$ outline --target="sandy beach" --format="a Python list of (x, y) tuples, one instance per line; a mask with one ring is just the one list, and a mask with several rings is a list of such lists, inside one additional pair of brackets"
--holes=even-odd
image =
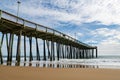
[(7, 66), (2, 66), (1, 64), (0, 69), (0, 79), (3, 80), (120, 80), (120, 70), (118, 69), (96, 69), (86, 68), (88, 69), (82, 68), (76, 68), (78, 69), (74, 68), (46, 68), (30, 67), (23, 67)]

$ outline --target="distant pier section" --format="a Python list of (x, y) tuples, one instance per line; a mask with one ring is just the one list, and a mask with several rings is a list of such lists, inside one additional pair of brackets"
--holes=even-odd
[[(29, 61), (32, 61), (33, 59), (33, 52), (32, 50), (33, 46), (32, 41), (33, 43), (33, 38), (35, 39), (36, 51), (36, 60), (41, 60), (41, 55), (42, 54), (43, 54), (43, 58), (42, 60), (46, 61), (47, 60), (54, 61), (55, 59), (59, 60), (60, 59), (71, 59), (96, 58), (97, 56), (97, 47), (95, 46), (91, 46), (82, 42), (79, 41), (63, 33), (48, 27), (32, 22), (16, 16), (7, 12), (0, 10), (0, 31), (2, 35), (1, 37), (0, 35), (0, 59), (1, 65), (3, 62), (3, 56), (4, 52), (2, 52), (3, 40), (6, 40), (6, 48), (8, 53), (7, 57), (7, 61), (10, 62), (12, 62), (13, 50), (13, 46), (15, 34), (17, 36), (16, 61), (16, 62), (20, 62), (21, 58), (21, 44), (23, 44), (24, 46), (24, 61), (26, 61), (26, 50), (30, 50), (29, 53)], [(26, 49), (26, 42), (27, 42), (26, 38), (29, 39), (29, 49)], [(41, 39), (43, 41), (42, 44), (42, 50), (40, 47), (39, 40), (37, 39)], [(25, 42), (21, 43), (22, 39), (22, 37), (24, 41)], [(40, 52), (41, 49), (43, 53), (41, 53)]]

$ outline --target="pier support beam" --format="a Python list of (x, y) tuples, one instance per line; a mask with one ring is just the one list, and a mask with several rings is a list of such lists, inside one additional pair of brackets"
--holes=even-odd
[(43, 60), (46, 61), (46, 51), (45, 40), (43, 40)]
[(2, 37), (0, 41), (0, 60), (1, 64), (3, 64), (3, 60), (2, 53), (2, 48), (1, 50), (2, 46), (4, 37), (4, 34), (2, 34)]
[(14, 34), (12, 33), (11, 32), (8, 40), (8, 35), (6, 33), (6, 41), (8, 54), (7, 59), (7, 65), (11, 65), (12, 59), (12, 50), (13, 46)]
[(98, 51), (96, 46), (96, 59), (98, 56)]
[(26, 61), (26, 36), (24, 34), (24, 61)]
[(53, 44), (51, 40), (51, 50), (50, 61), (54, 60), (53, 59)]
[(94, 58), (94, 49), (92, 49), (92, 58)]
[(70, 44), (70, 59), (72, 59), (72, 46)]
[(54, 45), (54, 42), (52, 42), (53, 47), (52, 45), (53, 51), (53, 62), (55, 59), (55, 52), (54, 47), (55, 49)]
[(46, 41), (48, 52), (48, 60), (50, 57), (50, 52), (49, 45), (49, 41), (47, 39)]
[(17, 47), (17, 52), (16, 59), (19, 66), (20, 60), (21, 48), (21, 40), (22, 32), (21, 30), (18, 36), (18, 40)]
[(37, 60), (41, 61), (40, 60), (40, 55), (39, 51), (38, 40), (36, 36), (36, 54)]
[(33, 60), (32, 51), (32, 37), (29, 37), (29, 41), (30, 47), (30, 52), (29, 61), (32, 61)]
[(57, 51), (56, 49), (57, 53), (57, 59), (59, 62), (59, 50), (60, 44), (58, 43), (56, 43), (56, 47)]
[(64, 60), (64, 45), (62, 43), (62, 57)]
[(10, 58), (10, 62), (12, 62), (12, 60), (13, 48), (14, 36), (13, 32), (11, 35), (11, 39), (10, 43), (9, 47), (10, 45), (10, 55), (11, 53)]
[(55, 52), (54, 54), (55, 50), (54, 52), (54, 46), (53, 37), (51, 35), (51, 60), (54, 61), (55, 59)]

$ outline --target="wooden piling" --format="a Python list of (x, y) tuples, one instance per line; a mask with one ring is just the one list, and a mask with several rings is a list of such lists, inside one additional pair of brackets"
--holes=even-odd
[(80, 52), (80, 57), (79, 57), (81, 60), (82, 56), (81, 49), (78, 51), (80, 51), (79, 54)]
[(0, 58), (1, 62), (0, 60), (1, 64), (3, 64), (3, 60), (2, 53), (2, 49), (1, 51), (2, 48), (4, 36), (4, 33), (2, 33), (2, 37), (0, 41)]
[(46, 51), (45, 40), (43, 40), (43, 60), (46, 61)]
[(50, 61), (54, 60), (53, 59), (53, 44), (51, 40), (51, 50)]
[(11, 33), (9, 39), (8, 52), (9, 53), (8, 56), (9, 54), (7, 62), (8, 61), (10, 63), (11, 63), (10, 59), (11, 61), (11, 43), (12, 35)]
[(29, 37), (30, 51), (29, 60), (30, 61), (34, 60), (33, 59), (32, 50), (32, 37)]
[[(6, 34), (6, 39), (7, 51), (7, 63), (9, 60), (9, 47), (8, 38), (8, 34)], [(16, 57), (16, 59), (17, 59), (17, 58)]]
[(36, 56), (37, 58), (36, 59), (40, 61), (40, 55), (39, 51), (38, 40), (36, 36)]
[(81, 58), (85, 58), (85, 53), (83, 48), (82, 51), (82, 55), (83, 57)]
[(13, 46), (14, 34), (12, 33), (11, 32), (8, 40), (8, 35), (6, 33), (6, 38), (7, 50), (8, 53), (7, 58), (7, 65), (11, 65), (12, 59), (12, 54)]
[(63, 56), (62, 54), (64, 60), (65, 57), (65, 54), (64, 45), (62, 43), (62, 52)]
[(57, 53), (57, 59), (59, 62), (59, 43), (56, 43), (56, 47), (57, 51), (56, 49)]
[(26, 36), (24, 34), (24, 61), (26, 61)]
[(10, 54), (11, 52), (10, 58), (10, 62), (12, 62), (12, 60), (13, 48), (14, 36), (13, 32), (11, 35), (11, 43), (10, 41), (11, 45), (10, 43), (11, 48), (10, 46), (11, 51)]
[(46, 41), (48, 52), (48, 60), (50, 57), (50, 52), (49, 45), (49, 41), (47, 39)]
[(67, 59), (69, 58), (69, 54), (68, 53), (69, 53), (68, 46), (67, 44)]
[(70, 44), (70, 59), (72, 59), (72, 46)]
[(54, 47), (55, 49), (54, 44), (54, 42), (52, 42), (53, 48), (53, 62), (55, 59), (55, 52)]
[(20, 63), (20, 59), (21, 49), (21, 40), (22, 32), (21, 30), (18, 36), (18, 40), (17, 47), (17, 56), (16, 57), (17, 63)]
[(51, 58), (54, 62), (55, 58), (54, 47), (53, 37), (51, 35), (51, 54), (52, 58)]
[(96, 47), (96, 59), (98, 56), (97, 52), (98, 52)]
[(94, 49), (92, 49), (92, 58), (94, 58)]
[(65, 44), (65, 58), (67, 58), (67, 48)]

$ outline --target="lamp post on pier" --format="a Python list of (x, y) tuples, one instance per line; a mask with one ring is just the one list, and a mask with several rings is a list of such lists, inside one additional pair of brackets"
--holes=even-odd
[(19, 11), (20, 3), (22, 2), (18, 1), (17, 0), (18, 5), (17, 10), (17, 17), (19, 17)]

